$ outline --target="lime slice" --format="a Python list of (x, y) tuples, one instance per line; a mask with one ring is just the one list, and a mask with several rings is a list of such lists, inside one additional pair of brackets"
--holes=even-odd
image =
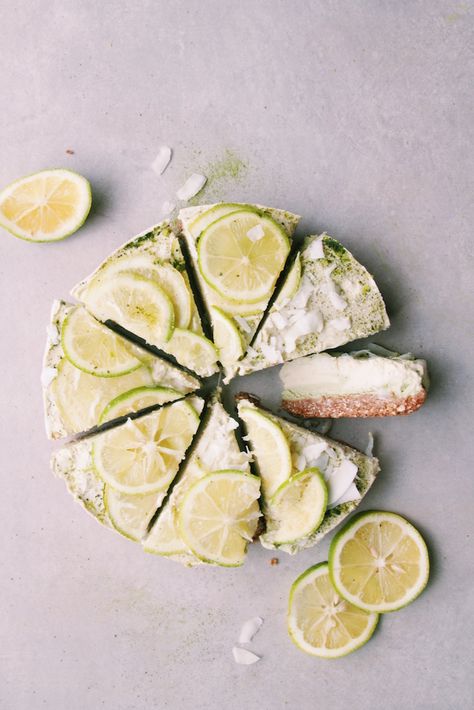
[(157, 411), (134, 420), (130, 419), (124, 424), (104, 432), (97, 437), (93, 445), (93, 458), (95, 469), (104, 482), (120, 492), (134, 494), (144, 494), (166, 489), (175, 476), (180, 462), (190, 444), (199, 424), (199, 418), (192, 406), (187, 401), (179, 401)]
[(219, 360), (223, 366), (234, 363), (241, 358), (244, 353), (242, 340), (239, 332), (233, 320), (220, 309), (215, 307), (210, 307), (210, 313), (212, 319), (214, 342), (219, 354)]
[(170, 338), (173, 330), (174, 322), (174, 309), (171, 301), (165, 292), (155, 281), (130, 272), (117, 272), (113, 278), (96, 284), (87, 294), (86, 305), (96, 318), (102, 321), (111, 320), (151, 344), (162, 344)]
[(187, 328), (191, 322), (192, 308), (191, 295), (183, 275), (175, 268), (168, 263), (163, 265), (154, 265), (152, 269), (148, 269), (149, 276), (154, 279), (168, 296), (173, 305), (176, 326), (180, 328)]
[(75, 366), (65, 357), (58, 365), (57, 374), (50, 386), (50, 395), (57, 408), (64, 426), (68, 433), (75, 433), (84, 431), (96, 425), (106, 405), (114, 398), (137, 387), (152, 385), (153, 379), (150, 371), (147, 367), (143, 366), (121, 377), (100, 378), (82, 371)]
[(300, 255), (298, 254), (285, 280), (280, 292), (275, 300), (275, 310), (282, 304), (291, 300), (298, 290), (301, 280), (301, 264)]
[(113, 525), (116, 530), (126, 537), (134, 541), (140, 541), (145, 534), (149, 523), (153, 515), (157, 508), (161, 496), (155, 493), (144, 495), (132, 495), (119, 492), (106, 485), (104, 495), (105, 506), (108, 514)]
[(276, 545), (293, 543), (312, 534), (320, 525), (326, 512), (328, 493), (324, 479), (320, 472), (317, 468), (309, 468), (289, 478), (289, 479), (280, 485), (270, 502), (270, 514), (265, 539)]
[(61, 341), (65, 355), (74, 365), (84, 372), (100, 377), (113, 377), (125, 374), (141, 366), (141, 361), (134, 356), (126, 341), (98, 321), (83, 308), (77, 307), (70, 312), (63, 324), (61, 334)]
[(144, 550), (150, 553), (165, 556), (184, 554), (189, 554), (189, 550), (185, 545), (181, 538), (177, 528), (175, 512), (172, 506), (168, 505), (160, 514), (152, 529), (143, 544)]
[(40, 172), (23, 178), (11, 184), (0, 193), (0, 224), (15, 236), (29, 241), (42, 242), (58, 241), (78, 231), (86, 219), (91, 207), (91, 191), (89, 182), (83, 177), (71, 171), (62, 169), (55, 169)]
[(183, 500), (179, 512), (178, 520), (181, 536), (194, 555), (205, 562), (226, 566), (240, 566), (244, 561), (247, 545), (251, 541), (257, 529), (260, 512), (258, 501), (260, 490), (260, 481), (258, 477), (238, 471), (228, 470), (210, 473), (192, 485)]
[(199, 375), (205, 376), (213, 374), (217, 368), (218, 353), (212, 342), (208, 339), (192, 331), (175, 328), (170, 340), (166, 344), (166, 351), (175, 357), (179, 363), (190, 370), (194, 371)]
[(225, 203), (216, 205), (198, 216), (189, 224), (188, 229), (189, 233), (196, 239), (199, 237), (203, 230), (215, 221), (226, 215), (245, 209), (251, 210), (252, 208), (248, 205), (236, 203)]
[(108, 403), (101, 415), (99, 419), (99, 424), (124, 416), (128, 414), (138, 412), (149, 407), (166, 403), (184, 396), (177, 391), (171, 388), (159, 386), (142, 386), (123, 393)]
[(336, 658), (344, 656), (360, 647), (370, 639), (378, 622), (378, 614), (362, 611), (340, 597), (332, 585), (328, 569), (328, 564), (324, 562), (309, 568), (291, 586), (287, 621), (289, 634), (293, 642), (302, 650), (311, 655), (326, 658)]
[(402, 608), (414, 600), (425, 588), (429, 575), (429, 559), (426, 545), (422, 537), (415, 527), (402, 517), (390, 512), (370, 511), (361, 513), (353, 518), (334, 538), (330, 546), (329, 561), (331, 577), (336, 588), (343, 597), (355, 605), (367, 611), (388, 612)]
[(239, 414), (246, 426), (251, 446), (255, 456), (262, 482), (263, 493), (267, 499), (273, 496), (280, 485), (290, 477), (292, 469), (292, 459), (288, 442), (281, 428), (269, 418), (260, 412), (253, 408), (242, 406), (239, 410)]
[[(242, 210), (222, 217), (211, 224), (203, 232), (198, 243), (198, 251), (199, 269), (204, 279), (219, 293), (226, 298), (240, 302), (253, 303), (269, 296), (282, 269), (289, 251), (289, 241), (283, 229), (272, 219), (249, 210)], [(255, 228), (261, 228), (263, 236), (255, 241), (248, 236), (248, 231)]]

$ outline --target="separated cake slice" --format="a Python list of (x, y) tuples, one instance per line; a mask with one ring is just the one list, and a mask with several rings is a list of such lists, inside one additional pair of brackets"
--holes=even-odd
[(266, 532), (260, 536), (262, 545), (270, 549), (278, 548), (291, 554), (316, 544), (355, 509), (372, 484), (379, 469), (378, 459), (363, 454), (350, 447), (288, 422), (262, 409), (243, 395), (239, 395), (238, 413), (246, 428), (247, 435), (262, 481), (263, 510), (266, 522)]
[(186, 271), (183, 255), (178, 240), (168, 221), (164, 221), (121, 247), (105, 260), (97, 270), (73, 289), (72, 294), (101, 322), (110, 321), (120, 326), (133, 335), (173, 356), (178, 363), (201, 376), (208, 376), (218, 371), (216, 350), (212, 342), (204, 337), (199, 315)]
[[(199, 437), (170, 495), (143, 544), (146, 551), (168, 557), (189, 566), (204, 562), (228, 565), (235, 565), (243, 562), (247, 545), (255, 533), (260, 513), (257, 502), (260, 492), (260, 481), (250, 474), (249, 461), (251, 455), (240, 451), (235, 434), (238, 424), (227, 413), (220, 402), (215, 401), (211, 405)], [(196, 485), (211, 486), (207, 493), (217, 490), (220, 483), (219, 498), (216, 502), (206, 496), (210, 510), (199, 510), (199, 495), (205, 498), (205, 493), (197, 489), (198, 503), (196, 511)], [(190, 490), (192, 498), (188, 498)]]
[(334, 238), (324, 235), (308, 237), (290, 272), (284, 285), (246, 356), (239, 365), (238, 373), (242, 375), (306, 355), (337, 347), (351, 341), (368, 336), (388, 328), (389, 321), (383, 300), (375, 281), (365, 268)]
[(367, 350), (354, 353), (321, 353), (299, 359), (285, 365), (280, 372), (280, 378), (283, 386), (282, 407), (292, 414), (304, 417), (367, 417), (405, 415), (415, 411), (421, 407), (427, 396), (428, 379), (426, 362), (409, 355), (401, 356), (394, 352), (391, 356), (381, 356)]
[(212, 325), (214, 342), (219, 352), (219, 359), (225, 370), (227, 382), (237, 372), (239, 359), (243, 357), (264, 314), (278, 278), (285, 265), (290, 249), (290, 242), (300, 218), (296, 215), (282, 210), (262, 206), (231, 203), (227, 204), (221, 204), (184, 208), (179, 214), (183, 232)]
[(101, 433), (70, 443), (52, 454), (51, 465), (54, 473), (65, 481), (69, 491), (78, 502), (101, 523), (117, 530), (133, 540), (140, 540), (145, 534), (150, 521), (163, 499), (198, 428), (204, 403), (201, 398), (192, 396), (187, 399), (165, 405), (152, 413), (137, 417)]
[(50, 324), (47, 329), (47, 343), (44, 357), (42, 377), (46, 429), (48, 437), (54, 439), (83, 432), (103, 423), (145, 408), (179, 398), (199, 388), (200, 384), (197, 379), (164, 360), (133, 344), (98, 321), (81, 306), (55, 301), (52, 307)]

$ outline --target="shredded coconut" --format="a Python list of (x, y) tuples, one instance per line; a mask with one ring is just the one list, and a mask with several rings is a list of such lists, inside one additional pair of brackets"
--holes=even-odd
[(263, 623), (263, 619), (257, 616), (250, 619), (245, 622), (242, 627), (240, 633), (238, 641), (240, 644), (249, 643), (261, 627)]
[(194, 173), (189, 177), (181, 188), (175, 193), (179, 200), (186, 201), (190, 199), (200, 192), (206, 183), (208, 179), (203, 175)]
[(159, 151), (156, 157), (151, 166), (154, 172), (159, 175), (163, 174), (169, 164), (171, 160), (172, 155), (172, 151), (170, 147), (162, 145), (159, 149)]
[(253, 242), (255, 242), (259, 240), (264, 237), (265, 233), (263, 227), (259, 224), (258, 224), (247, 231), (247, 237)]

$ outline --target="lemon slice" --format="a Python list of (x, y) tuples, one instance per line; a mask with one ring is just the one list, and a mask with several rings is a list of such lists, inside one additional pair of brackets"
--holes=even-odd
[(247, 545), (252, 539), (257, 529), (260, 512), (258, 501), (260, 490), (260, 482), (258, 477), (238, 471), (228, 470), (210, 473), (191, 486), (181, 504), (178, 517), (181, 536), (194, 555), (205, 562), (226, 566), (240, 566), (244, 561)]
[(100, 378), (82, 371), (74, 366), (68, 359), (64, 358), (57, 367), (57, 375), (51, 383), (51, 397), (55, 403), (64, 426), (68, 432), (82, 432), (96, 425), (104, 409), (109, 402), (123, 393), (141, 386), (153, 385), (153, 379), (150, 371), (147, 367), (143, 366), (121, 377)]
[(134, 356), (126, 341), (98, 321), (83, 308), (77, 307), (72, 310), (64, 321), (61, 332), (61, 341), (65, 355), (74, 365), (84, 372), (100, 377), (113, 377), (125, 374), (141, 366), (142, 362)]
[(148, 270), (149, 275), (155, 280), (168, 296), (173, 305), (175, 320), (175, 325), (180, 328), (187, 328), (190, 324), (192, 312), (191, 294), (183, 276), (178, 270), (169, 264), (154, 265), (153, 268)]
[(253, 211), (249, 205), (236, 203), (224, 203), (216, 205), (198, 216), (189, 224), (188, 229), (191, 235), (196, 239), (199, 237), (203, 230), (218, 219), (229, 214), (243, 210), (243, 209)]
[(190, 370), (195, 371), (198, 375), (205, 376), (213, 374), (217, 368), (218, 353), (215, 347), (211, 341), (205, 337), (191, 331), (178, 328), (175, 328), (170, 340), (166, 344), (166, 352), (174, 356), (179, 363)]
[(422, 537), (415, 527), (402, 517), (394, 513), (377, 511), (368, 511), (355, 516), (334, 538), (330, 546), (329, 561), (331, 577), (336, 588), (343, 597), (355, 605), (367, 611), (388, 612), (402, 608), (414, 600), (425, 588), (429, 575), (429, 559), (426, 545)]
[(119, 492), (109, 486), (105, 486), (104, 499), (106, 510), (115, 529), (126, 537), (134, 541), (140, 541), (146, 533), (150, 521), (159, 504), (160, 496), (155, 493), (144, 495), (132, 495)]
[(223, 366), (234, 363), (242, 357), (244, 353), (242, 341), (240, 334), (232, 319), (220, 309), (212, 306), (210, 310), (213, 326), (213, 332), (214, 342), (219, 354), (219, 360)]
[(172, 506), (167, 505), (160, 514), (152, 529), (143, 544), (144, 550), (149, 553), (167, 556), (185, 554), (189, 554), (189, 550), (183, 542), (177, 529), (175, 512)]
[[(272, 219), (249, 210), (241, 210), (222, 217), (209, 225), (202, 234), (198, 243), (198, 258), (200, 272), (208, 284), (224, 297), (238, 302), (253, 303), (269, 296), (282, 269), (289, 251), (289, 241), (283, 229)], [(248, 236), (249, 230), (260, 227), (264, 235), (255, 241)]]
[(149, 407), (166, 403), (184, 396), (177, 391), (171, 388), (159, 386), (143, 386), (127, 391), (110, 401), (103, 411), (99, 419), (99, 424), (124, 416), (128, 414), (138, 412)]
[(86, 219), (91, 207), (91, 191), (89, 182), (83, 177), (71, 171), (62, 169), (54, 169), (40, 172), (23, 178), (11, 184), (0, 193), (0, 225), (19, 238), (37, 242), (47, 242), (60, 240), (76, 232), (82, 225)]
[(289, 634), (293, 642), (302, 650), (311, 655), (326, 658), (337, 658), (348, 654), (366, 643), (372, 635), (378, 622), (378, 614), (364, 612), (341, 598), (332, 585), (328, 569), (328, 564), (324, 562), (310, 568), (295, 580), (291, 588), (287, 621)]
[(289, 444), (281, 428), (268, 417), (251, 407), (241, 406), (239, 410), (239, 415), (244, 422), (248, 433), (250, 443), (255, 456), (262, 482), (263, 495), (267, 498), (273, 496), (280, 485), (290, 477), (292, 470), (292, 462)]
[(172, 302), (165, 292), (155, 281), (131, 272), (117, 272), (113, 278), (98, 283), (88, 292), (86, 305), (95, 317), (102, 321), (111, 320), (151, 344), (160, 345), (167, 341), (171, 336), (174, 324), (174, 310)]
[(301, 280), (301, 275), (302, 271), (301, 264), (300, 255), (298, 254), (285, 280), (280, 292), (275, 300), (274, 308), (273, 310), (277, 309), (282, 304), (291, 300), (298, 290)]
[(132, 494), (144, 494), (166, 489), (175, 476), (180, 462), (190, 444), (199, 424), (199, 418), (192, 406), (187, 401), (179, 401), (150, 414), (133, 420), (129, 419), (125, 424), (105, 432), (96, 438), (93, 445), (93, 458), (95, 469), (104, 482), (120, 492)]
[(269, 507), (270, 515), (267, 524), (267, 531), (264, 536), (265, 540), (275, 545), (293, 543), (312, 534), (320, 525), (326, 512), (328, 492), (324, 479), (317, 468), (309, 468), (291, 477), (281, 485), (271, 499)]

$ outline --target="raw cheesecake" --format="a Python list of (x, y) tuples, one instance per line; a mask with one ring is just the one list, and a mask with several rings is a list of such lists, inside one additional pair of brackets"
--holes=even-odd
[(192, 485), (213, 471), (222, 470), (237, 470), (250, 474), (249, 462), (251, 458), (250, 454), (241, 451), (236, 439), (235, 431), (239, 424), (229, 416), (219, 401), (212, 402), (201, 432), (198, 435), (198, 440), (181, 472), (180, 477), (149, 533), (143, 542), (144, 549), (148, 552), (166, 556), (187, 566), (193, 566), (203, 561), (191, 552), (180, 534), (177, 518), (179, 514), (181, 502)]
[(101, 266), (72, 290), (72, 295), (85, 305), (89, 312), (102, 322), (110, 321), (123, 328), (132, 335), (174, 357), (179, 364), (201, 376), (208, 376), (217, 371), (217, 352), (212, 342), (205, 338), (178, 238), (172, 230), (168, 221), (164, 221), (122, 246), (103, 262)]
[[(245, 395), (239, 395), (238, 413), (246, 428), (248, 440), (262, 480), (263, 511), (268, 529), (259, 537), (262, 545), (270, 549), (278, 548), (292, 554), (316, 544), (355, 509), (374, 481), (379, 469), (379, 463), (376, 458), (367, 456), (348, 446), (288, 422), (259, 407)], [(323, 515), (312, 524), (313, 507), (320, 501), (319, 490), (325, 490), (322, 509)], [(300, 533), (296, 532), (295, 518), (300, 512), (308, 517), (301, 521)], [(296, 536), (292, 539), (284, 539), (288, 529)]]
[[(153, 412), (126, 422), (107, 431), (81, 439), (63, 446), (52, 454), (51, 463), (53, 472), (65, 482), (70, 493), (89, 513), (101, 523), (120, 532), (137, 541), (145, 534), (150, 520), (165, 497), (169, 486), (173, 479), (199, 425), (199, 416), (204, 405), (202, 398), (191, 396), (186, 400), (168, 404)], [(183, 436), (175, 439), (173, 454), (169, 456), (161, 470), (156, 469), (161, 442), (167, 440), (166, 427), (172, 417), (181, 417), (183, 424)], [(132, 481), (127, 480), (126, 464), (130, 464), (130, 472), (136, 464), (135, 474)], [(150, 479), (156, 484), (150, 486)], [(137, 492), (133, 492), (134, 485)]]
[(381, 356), (368, 351), (360, 351), (356, 353), (324, 353), (312, 355), (286, 364), (280, 371), (280, 378), (283, 386), (282, 407), (292, 414), (304, 417), (367, 417), (405, 415), (415, 411), (421, 407), (427, 396), (428, 380), (426, 361), (408, 356)]
[[(170, 363), (131, 343), (105, 326), (97, 322), (80, 306), (75, 306), (62, 301), (55, 301), (52, 307), (50, 323), (47, 329), (47, 340), (43, 363), (42, 380), (46, 427), (48, 438), (56, 439), (86, 431), (106, 421), (157, 404), (176, 399), (198, 388), (200, 384), (196, 378), (182, 371)], [(92, 321), (90, 326), (102, 330), (108, 350), (118, 353), (129, 362), (128, 372), (115, 376), (101, 376), (92, 373), (84, 362), (80, 362), (81, 369), (68, 358), (63, 347), (65, 323), (70, 323), (73, 317)]]
[[(324, 234), (307, 238), (294, 266), (288, 275), (289, 285), (284, 285), (246, 356), (239, 365), (238, 374), (243, 375), (303, 356), (337, 347), (354, 340), (368, 336), (389, 327), (389, 321), (383, 300), (375, 281), (365, 268), (335, 239)], [(300, 270), (299, 284), (296, 278)]]
[[(238, 361), (245, 353), (265, 312), (276, 282), (285, 264), (290, 248), (290, 242), (300, 218), (296, 215), (286, 211), (265, 206), (230, 203), (185, 208), (178, 213), (183, 233), (212, 325), (215, 343), (219, 351), (221, 363), (224, 367), (227, 382), (238, 370)], [(214, 235), (217, 246), (225, 234), (232, 234), (235, 246), (251, 257), (259, 248), (263, 250), (272, 230), (275, 237), (280, 230), (283, 241), (281, 257), (271, 265), (272, 247), (269, 254), (263, 254), (260, 267), (270, 263), (271, 272), (266, 292), (253, 295), (251, 286), (244, 295), (233, 292), (231, 297), (218, 290), (219, 285), (209, 281), (202, 253), (203, 244)], [(230, 239), (229, 256), (224, 255), (224, 265), (230, 261), (233, 243)]]

